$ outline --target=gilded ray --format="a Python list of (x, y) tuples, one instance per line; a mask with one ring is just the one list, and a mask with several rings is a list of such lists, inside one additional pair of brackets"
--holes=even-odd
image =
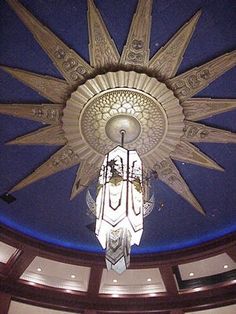
[(236, 65), (236, 50), (225, 54), (199, 67), (196, 67), (178, 76), (167, 81), (167, 83), (171, 88), (175, 94), (180, 100), (182, 102), (188, 99), (206, 87), (212, 82), (224, 73)]
[(184, 135), (185, 136), (181, 138), (186, 141), (192, 142), (196, 142), (219, 143), (236, 143), (236, 133), (234, 133), (216, 128), (206, 126), (202, 124), (192, 122), (188, 121), (185, 121)]
[(69, 145), (65, 145), (64, 147), (59, 150), (54, 154), (44, 163), (31, 174), (18, 183), (16, 186), (11, 189), (10, 193), (12, 193), (23, 188), (35, 182), (44, 178), (46, 178), (58, 172), (69, 168), (79, 163), (80, 161), (77, 155)]
[(53, 125), (55, 126), (51, 126), (45, 127), (30, 133), (16, 138), (5, 144), (22, 145), (65, 145), (67, 142), (66, 138), (65, 138), (63, 129), (62, 129), (61, 125)]
[(86, 62), (75, 52), (66, 45), (56, 36), (47, 28), (43, 25), (23, 6), (16, 0), (6, 0), (11, 7), (25, 25), (31, 32), (35, 39), (44, 50), (57, 68), (69, 84), (73, 86), (77, 86), (81, 79), (83, 79), (88, 76), (88, 74), (92, 72), (92, 69), (87, 62)]
[(184, 112), (184, 114), (187, 120), (197, 121), (199, 120), (208, 118), (218, 114), (222, 113), (236, 109), (236, 100), (232, 99), (222, 99), (200, 98), (192, 98), (186, 101), (185, 101), (181, 104), (183, 108)]
[(63, 80), (62, 80), (48, 76), (41, 75), (26, 71), (14, 68), (4, 66), (0, 66), (0, 68), (12, 75), (12, 76), (31, 88), (47, 99), (52, 101), (52, 102), (61, 104), (65, 103), (71, 93), (71, 87)]
[(151, 22), (152, 0), (139, 0), (136, 12), (134, 15), (130, 29), (126, 45), (124, 46), (121, 58), (120, 63), (126, 65), (147, 66), (149, 61), (149, 56), (150, 52), (149, 47), (151, 26)]
[(168, 158), (166, 158), (159, 163), (155, 165), (154, 169), (157, 173), (159, 179), (166, 184), (178, 194), (187, 201), (198, 211), (203, 214), (205, 214), (204, 210), (203, 209), (199, 203), (190, 190), (188, 186), (180, 174), (178, 170), (172, 161)]
[(223, 168), (221, 167), (215, 162), (203, 153), (197, 148), (191, 144), (182, 140), (176, 147), (175, 151), (170, 154), (172, 155), (170, 155), (172, 159), (180, 161), (198, 165), (202, 167), (212, 168), (211, 169), (223, 171)]
[(113, 65), (117, 65), (119, 63), (120, 57), (119, 53), (114, 42), (110, 36), (108, 31), (102, 18), (98, 10), (95, 6), (93, 0), (88, 0), (88, 16), (89, 36), (90, 44), (89, 42), (90, 63), (93, 67), (97, 68), (106, 67)]
[(186, 24), (182, 26), (182, 28), (166, 43), (167, 44), (158, 50), (158, 51), (149, 62), (149, 68), (154, 69), (156, 72), (159, 78), (164, 80), (174, 77), (183, 59), (183, 56), (187, 47), (192, 36), (202, 11), (198, 11)]
[(99, 170), (100, 164), (92, 164), (86, 160), (85, 160), (80, 163), (79, 168), (77, 172), (75, 181), (74, 182), (71, 194), (71, 199), (72, 199), (78, 195), (81, 191), (88, 187), (90, 183), (94, 180), (98, 178), (99, 174)]
[(58, 124), (61, 118), (64, 105), (60, 104), (39, 104), (41, 105), (35, 104), (0, 104), (0, 114), (3, 114), (12, 116), (20, 118), (23, 118), (35, 121), (41, 122), (41, 123), (53, 125)]

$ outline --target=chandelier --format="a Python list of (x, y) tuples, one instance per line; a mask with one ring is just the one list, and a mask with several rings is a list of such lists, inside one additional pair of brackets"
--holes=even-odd
[[(143, 230), (143, 194), (142, 163), (140, 158), (135, 150), (128, 150), (118, 145), (105, 156), (101, 169), (97, 188), (96, 207), (96, 234), (99, 241), (104, 249), (106, 248), (106, 261), (107, 269), (121, 273), (129, 266), (130, 256), (130, 249), (133, 244), (139, 245)], [(124, 135), (125, 131), (121, 133)]]

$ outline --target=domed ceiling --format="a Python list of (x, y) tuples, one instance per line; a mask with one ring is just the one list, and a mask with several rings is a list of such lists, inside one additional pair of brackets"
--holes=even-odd
[[(174, 162), (188, 186), (205, 211), (205, 215), (201, 214), (200, 204), (193, 206), (159, 179), (154, 180), (153, 189), (155, 197), (155, 205), (153, 211), (144, 221), (144, 231), (140, 246), (132, 247), (132, 253), (136, 254), (169, 251), (190, 247), (236, 231), (236, 169), (235, 165), (236, 145), (228, 143), (195, 143), (193, 144), (223, 168), (224, 172), (191, 164), (186, 160)], [(11, 193), (17, 199), (9, 204), (0, 198), (0, 223), (23, 234), (45, 242), (86, 252), (102, 252), (95, 235), (89, 228), (94, 222), (94, 218), (87, 212), (86, 189), (70, 200), (71, 192), (76, 176), (78, 165), (73, 165), (68, 169), (54, 174)], [(203, 14), (195, 16), (196, 28), (188, 45), (182, 62), (179, 67), (176, 76), (235, 49), (236, 25), (235, 0), (196, 0), (192, 1), (174, 0), (153, 0), (150, 48), (150, 58), (187, 22), (200, 8)], [(1, 167), (0, 178), (0, 194), (5, 194), (47, 160), (60, 149), (60, 145), (4, 145), (16, 138), (42, 128), (42, 123), (26, 119), (21, 119), (8, 115), (1, 115), (0, 132), (1, 141), (0, 154)], [(0, 64), (7, 66), (62, 79), (61, 75), (25, 26), (16, 15), (7, 2), (1, 0), (0, 19), (1, 30), (0, 35), (1, 48), (0, 53)], [(75, 51), (89, 64), (87, 16), (87, 1), (43, 0), (39, 1), (21, 0), (22, 4), (42, 23), (46, 26), (68, 46)], [(95, 3), (121, 55), (128, 35), (133, 15), (138, 1), (98, 0)], [(47, 104), (51, 102), (8, 74), (10, 73), (1, 70), (0, 99), (2, 109), (4, 104)], [(231, 69), (191, 97), (198, 98), (231, 99), (236, 98), (235, 85), (235, 69)], [(197, 123), (203, 123), (208, 126), (235, 132), (236, 110), (197, 119)], [(236, 107), (235, 103), (223, 101), (222, 106), (227, 103), (232, 107)], [(228, 135), (231, 142), (236, 142), (234, 135)], [(208, 160), (212, 168), (217, 168), (216, 164)], [(235, 52), (232, 61), (235, 65)], [(13, 4), (17, 1), (8, 1)]]

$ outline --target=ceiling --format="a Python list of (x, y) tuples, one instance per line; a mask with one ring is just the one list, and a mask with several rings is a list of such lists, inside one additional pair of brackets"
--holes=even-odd
[[(235, 165), (236, 145), (230, 144), (198, 144), (199, 148), (224, 168), (226, 172), (220, 172), (188, 164), (175, 163), (206, 212), (205, 216), (198, 213), (190, 205), (161, 182), (155, 181), (153, 188), (156, 200), (153, 212), (145, 219), (143, 235), (140, 246), (131, 248), (134, 254), (168, 251), (189, 247), (217, 238), (236, 231), (236, 169)], [(86, 190), (70, 202), (70, 192), (78, 167), (72, 168), (37, 182), (15, 193), (16, 201), (9, 205), (0, 199), (0, 223), (42, 241), (61, 246), (89, 252), (103, 252), (94, 234), (86, 227), (94, 221), (87, 212), (87, 206), (85, 200)], [(202, 8), (202, 14), (178, 72), (178, 74), (212, 59), (235, 48), (236, 26), (236, 5), (234, 0), (167, 0), (156, 0), (153, 5), (151, 43), (151, 57), (198, 9)], [(4, 194), (24, 177), (49, 158), (59, 147), (41, 146), (27, 146), (3, 145), (8, 141), (41, 127), (41, 123), (0, 115), (0, 194)], [(49, 59), (5, 1), (1, 1), (0, 14), (0, 64), (20, 68), (37, 73), (61, 77)], [(88, 48), (88, 34), (86, 21), (87, 5), (85, 0), (75, 1), (59, 0), (41, 1), (22, 0), (21, 3), (44, 24), (48, 27), (68, 45), (80, 54), (85, 60), (89, 61)], [(97, 0), (96, 3), (120, 53), (125, 42), (137, 1), (113, 0)], [(45, 99), (1, 70), (0, 75), (0, 103), (48, 103)], [(196, 96), (202, 97), (223, 98), (236, 98), (235, 79), (235, 69), (229, 71)], [(236, 111), (215, 116), (204, 121), (208, 125), (236, 132)]]
[[(14, 313), (23, 314), (70, 314), (70, 312), (59, 311), (41, 308), (35, 306), (23, 304), (18, 302), (13, 301), (11, 304), (9, 311), (9, 314), (16, 314)], [(235, 312), (235, 305), (224, 307), (211, 310), (207, 310), (196, 312), (192, 312), (192, 314), (221, 314), (223, 310), (225, 314), (234, 314)], [(185, 314), (191, 314), (190, 312), (189, 312)]]

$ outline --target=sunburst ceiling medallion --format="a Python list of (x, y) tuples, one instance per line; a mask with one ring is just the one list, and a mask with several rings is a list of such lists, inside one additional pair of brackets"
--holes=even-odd
[(176, 160), (218, 170), (222, 168), (192, 144), (200, 142), (235, 143), (236, 137), (233, 133), (211, 127), (195, 122), (204, 118), (235, 109), (236, 101), (231, 99), (219, 99), (191, 98), (236, 64), (236, 51), (230, 52), (177, 76), (176, 74), (201, 13), (197, 12), (150, 60), (149, 49), (151, 22), (152, 0), (139, 0), (131, 25), (127, 41), (120, 55), (110, 36), (102, 18), (93, 1), (88, 0), (88, 17), (90, 65), (41, 23), (16, 0), (7, 0), (7, 2), (30, 31), (66, 80), (59, 79), (5, 66), (0, 67), (48, 99), (53, 103), (43, 104), (1, 104), (0, 113), (33, 120), (49, 125), (34, 132), (17, 138), (7, 144), (28, 145), (64, 145), (35, 171), (12, 188), (11, 193), (23, 188), (41, 179), (78, 164), (79, 168), (72, 190), (71, 198), (76, 196), (96, 178), (105, 154), (120, 142), (119, 128), (126, 130), (126, 148), (137, 150), (143, 162), (146, 172), (155, 172), (157, 178), (165, 183), (200, 212), (204, 213), (203, 209), (191, 192), (172, 160)]

